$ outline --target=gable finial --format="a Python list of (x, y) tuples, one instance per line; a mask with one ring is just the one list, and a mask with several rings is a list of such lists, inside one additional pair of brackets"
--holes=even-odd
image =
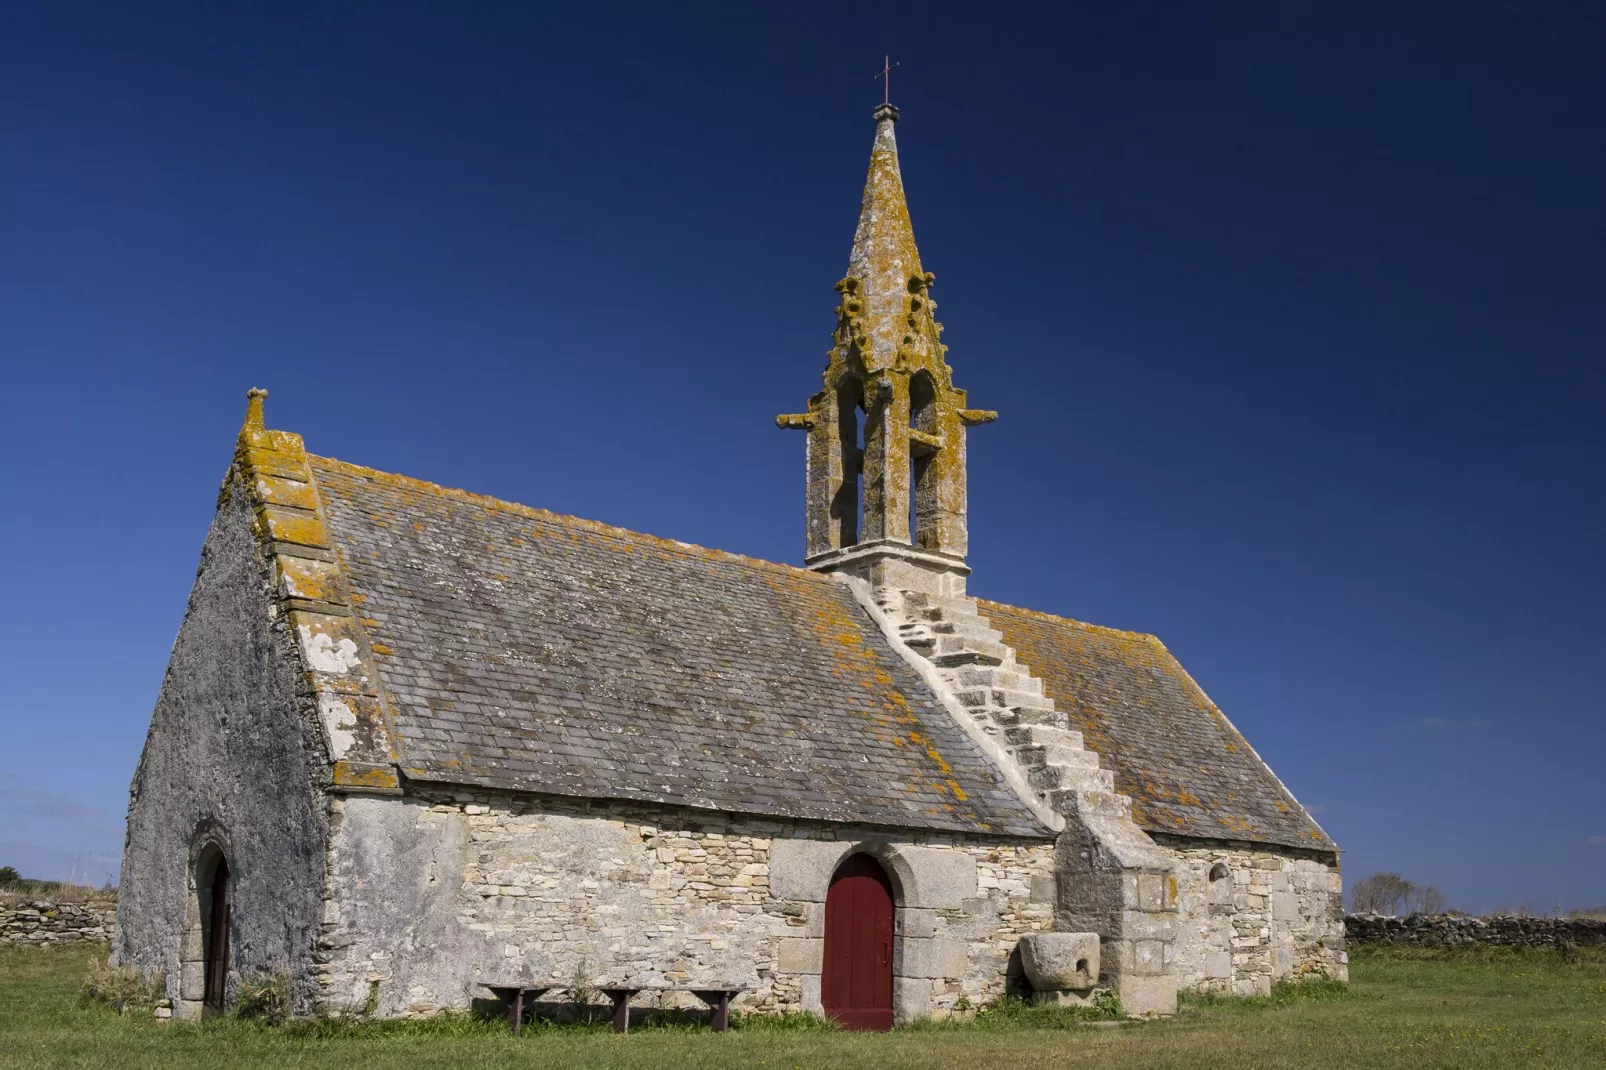
[(268, 395), (268, 390), (254, 387), (249, 390), (247, 395), (248, 401), (247, 413), (242, 428), (242, 434), (254, 431), (261, 431), (265, 430), (264, 421), (263, 401)]

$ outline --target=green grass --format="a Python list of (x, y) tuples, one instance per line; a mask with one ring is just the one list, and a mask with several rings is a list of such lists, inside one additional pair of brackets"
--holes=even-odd
[(1327, 984), (1284, 988), (1255, 1001), (1188, 998), (1176, 1019), (1097, 1028), (1036, 1008), (1007, 1008), (967, 1025), (935, 1023), (878, 1036), (744, 1020), (731, 1032), (717, 1037), (682, 1020), (616, 1037), (602, 1028), (535, 1027), (516, 1040), (498, 1023), (458, 1014), (426, 1022), (302, 1023), (274, 1026), (232, 1019), (165, 1026), (143, 1015), (121, 1017), (103, 1005), (81, 1003), (79, 994), (92, 951), (0, 950), (0, 1067), (196, 1067), (243, 1066), (360, 1068), (497, 1067), (700, 1068), (965, 1068), (1132, 1067), (1213, 1070), (1300, 1067), (1481, 1068), (1606, 1066), (1606, 951), (1584, 949), (1567, 961), (1553, 952), (1362, 950), (1355, 955), (1350, 988)]

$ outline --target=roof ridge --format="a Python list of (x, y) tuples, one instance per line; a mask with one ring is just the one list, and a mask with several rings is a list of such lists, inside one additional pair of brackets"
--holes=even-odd
[(664, 547), (716, 556), (738, 562), (770, 568), (795, 576), (804, 576), (828, 582), (829, 578), (824, 574), (792, 565), (633, 530), (569, 514), (564, 514), (397, 473), (389, 472), (335, 458), (308, 453), (308, 461), (324, 463), (363, 476), (461, 499), (477, 504), (535, 519), (542, 519), (573, 527), (648, 541)]
[(1155, 634), (1128, 630), (1095, 624), (1060, 615), (976, 597), (975, 601), (982, 604), (1068, 624), (1081, 629), (1120, 637), (1150, 641), (1165, 649), (1164, 643)]

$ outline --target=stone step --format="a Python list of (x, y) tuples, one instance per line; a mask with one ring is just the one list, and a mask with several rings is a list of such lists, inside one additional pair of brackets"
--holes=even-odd
[(963, 636), (937, 636), (937, 653), (942, 654), (968, 652), (984, 654), (993, 659), (995, 663), (1001, 663), (1011, 651), (1000, 642)]
[(1070, 767), (1056, 764), (1029, 767), (1025, 771), (1028, 784), (1040, 793), (1052, 793), (1070, 787), (1074, 781)]
[(1001, 641), (1002, 633), (978, 618), (951, 618), (937, 617), (911, 622), (914, 627), (926, 628), (935, 633), (942, 634), (958, 634), (974, 636), (996, 642)]
[(1062, 728), (1066, 725), (1065, 715), (1053, 708), (1021, 706), (1004, 710), (996, 715), (1000, 725), (1007, 729), (1019, 726), (1034, 725), (1042, 725)]
[(1059, 746), (1071, 749), (1084, 749), (1083, 734), (1075, 730), (1040, 724), (1029, 724), (1005, 728), (1003, 733), (1004, 739), (1013, 747), (1034, 746)]
[[(1050, 805), (1061, 812), (1070, 813), (1086, 809), (1109, 812), (1130, 820), (1132, 802), (1130, 798), (1114, 792), (1113, 773), (1109, 770), (1100, 770), (1096, 775), (1088, 776), (1085, 781), (1086, 786), (1073, 786), (1049, 791), (1045, 796)], [(1073, 775), (1072, 782), (1077, 780)]]
[(987, 688), (1013, 688), (1021, 690), (1030, 690), (1024, 684), (1026, 677), (1013, 670), (995, 667), (978, 666), (956, 669), (948, 678), (953, 686), (960, 689)]
[(1040, 693), (1010, 688), (1000, 688), (989, 691), (992, 704), (1003, 707), (1027, 707), (1053, 709), (1055, 703)]
[(969, 666), (1001, 666), (1009, 655), (1007, 649), (992, 644), (947, 640), (939, 638), (932, 652), (925, 656), (940, 668), (955, 668)]
[(1073, 768), (1098, 770), (1099, 766), (1099, 756), (1094, 752), (1078, 748), (1033, 745), (1014, 748), (1014, 753), (1022, 765), (1029, 767), (1045, 765), (1059, 765)]

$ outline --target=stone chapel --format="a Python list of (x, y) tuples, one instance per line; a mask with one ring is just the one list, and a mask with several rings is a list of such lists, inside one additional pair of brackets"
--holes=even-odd
[(299, 435), (264, 427), (262, 391), (253, 390), (131, 788), (114, 953), (122, 963), (164, 976), (178, 1018), (227, 1007), (242, 977), (288, 971), (298, 1010), (407, 1016), (465, 1007), (498, 984), (740, 989), (738, 1010), (826, 1014), (852, 1027), (881, 1028), (1015, 993), (1066, 1002), (1113, 990), (1128, 1014), (1172, 1013), (1179, 988), (1264, 994), (1275, 979), (1346, 975), (1337, 847), (1157, 638), (980, 599), (967, 593), (966, 433), (994, 419), (953, 383), (899, 175), (893, 106), (882, 105), (823, 385), (802, 411), (776, 420), (806, 435), (806, 554), (799, 568), (644, 535), (308, 453)]

